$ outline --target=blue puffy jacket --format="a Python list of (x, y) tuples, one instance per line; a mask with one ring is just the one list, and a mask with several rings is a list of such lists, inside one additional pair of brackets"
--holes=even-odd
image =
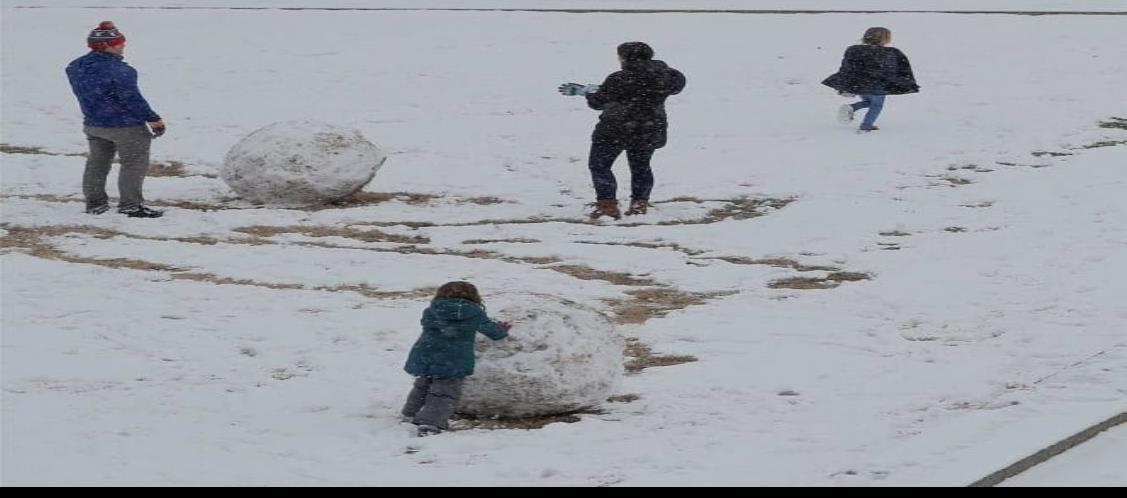
[(77, 98), (84, 116), (84, 125), (94, 127), (104, 127), (115, 128), (137, 126), (162, 119), (150, 107), (140, 92), (137, 82), (137, 71), (123, 61), (121, 56), (101, 51), (93, 51), (71, 62), (65, 70), (73, 91)]
[(424, 312), (421, 322), (424, 331), (411, 350), (405, 368), (407, 373), (420, 377), (453, 378), (465, 377), (473, 374), (475, 365), (474, 344), (478, 331), (496, 341), (508, 335), (499, 325), (487, 316), (484, 307), (469, 300), (458, 298), (436, 298)]

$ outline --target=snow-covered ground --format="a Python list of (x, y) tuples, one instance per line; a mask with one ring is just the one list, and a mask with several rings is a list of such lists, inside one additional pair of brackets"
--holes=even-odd
[[(1127, 129), (1127, 36), (1123, 16), (1022, 16), (912, 13), (791, 15), (104, 9), (12, 8), (21, 5), (84, 5), (88, 2), (5, 2), (2, 13), (2, 276), (2, 480), (4, 484), (750, 485), (965, 485), (1127, 407)], [(620, 397), (579, 421), (530, 430), (475, 427), (418, 441), (396, 416), (411, 379), (400, 370), (433, 287), (456, 278), (474, 281), (485, 293), (544, 292), (603, 309), (657, 355), (691, 355), (699, 360), (627, 375)], [(61, 69), (84, 51), (84, 35), (102, 19), (114, 20), (129, 39), (126, 60), (139, 69), (142, 91), (170, 128), (154, 145), (154, 160), (186, 166), (146, 181), (146, 198), (169, 211), (158, 221), (81, 214), (81, 117)], [(554, 90), (563, 81), (597, 82), (616, 68), (614, 46), (638, 38), (689, 77), (686, 92), (669, 100), (670, 145), (655, 155), (655, 209), (646, 217), (596, 225), (583, 222), (583, 204), (593, 199), (585, 159), (595, 112)], [(323, 210), (256, 209), (237, 199), (215, 175), (226, 151), (246, 134), (274, 121), (311, 118), (358, 129), (391, 156), (361, 203)], [(878, 133), (858, 135), (832, 119), (842, 99), (817, 82), (837, 69), (842, 50), (875, 24), (886, 26), (913, 63), (922, 93), (888, 99)], [(1127, 468), (1122, 450), (1094, 456), (1110, 470), (1090, 478), (1121, 485)], [(1123, 3), (1047, 1), (1019, 3), (1032, 9), (1115, 10)], [(20, 153), (8, 146), (36, 147), (55, 155)], [(709, 2), (777, 8), (779, 2)], [(349, 1), (285, 2), (346, 7)], [(859, 10), (891, 3), (855, 2)]]
[[(405, 0), (116, 0), (113, 5), (120, 7), (198, 8), (323, 9), (559, 9), (573, 10), (596, 9), (631, 10), (742, 10), (835, 11), (941, 11), (986, 12), (1012, 11), (1023, 12), (1126, 12), (1127, 8), (1121, 0), (916, 0), (907, 1), (897, 0), (685, 0)], [(90, 0), (6, 0), (6, 6), (21, 7), (99, 7), (107, 3)]]
[(1127, 461), (1127, 427), (1121, 426), (1110, 430), (1056, 458), (1035, 467), (1001, 484), (1006, 487), (1017, 486), (1101, 486), (1122, 487), (1127, 486), (1127, 480), (1122, 469), (1123, 463)]

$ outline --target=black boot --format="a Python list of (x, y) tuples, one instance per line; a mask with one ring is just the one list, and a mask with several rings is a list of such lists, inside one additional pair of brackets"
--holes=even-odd
[(109, 204), (102, 204), (100, 205), (87, 207), (85, 211), (86, 214), (97, 215), (107, 212), (110, 208)]
[(127, 215), (128, 217), (137, 218), (158, 218), (163, 215), (163, 211), (152, 209), (145, 206), (138, 206), (138, 207), (126, 209), (119, 209), (119, 213)]

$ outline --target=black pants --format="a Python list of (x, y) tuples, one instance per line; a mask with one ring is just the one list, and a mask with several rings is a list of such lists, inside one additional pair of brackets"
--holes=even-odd
[(650, 162), (654, 153), (654, 149), (626, 149), (615, 145), (592, 143), (589, 159), (589, 168), (591, 172), (597, 200), (610, 200), (617, 199), (617, 182), (612, 169), (614, 162), (621, 153), (626, 150), (628, 160), (631, 173), (631, 199), (636, 200), (648, 200), (654, 183)]

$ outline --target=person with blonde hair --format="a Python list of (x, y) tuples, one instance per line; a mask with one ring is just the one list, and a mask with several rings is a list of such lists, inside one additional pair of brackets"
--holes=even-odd
[(875, 123), (883, 108), (886, 96), (919, 92), (910, 63), (906, 55), (896, 48), (888, 46), (892, 39), (891, 30), (881, 27), (872, 27), (865, 31), (861, 44), (851, 46), (845, 51), (840, 70), (821, 82), (845, 96), (859, 96), (860, 101), (840, 106), (838, 113), (838, 120), (846, 124), (852, 122), (856, 111), (867, 108), (867, 112), (859, 127), (861, 133), (879, 130)]

